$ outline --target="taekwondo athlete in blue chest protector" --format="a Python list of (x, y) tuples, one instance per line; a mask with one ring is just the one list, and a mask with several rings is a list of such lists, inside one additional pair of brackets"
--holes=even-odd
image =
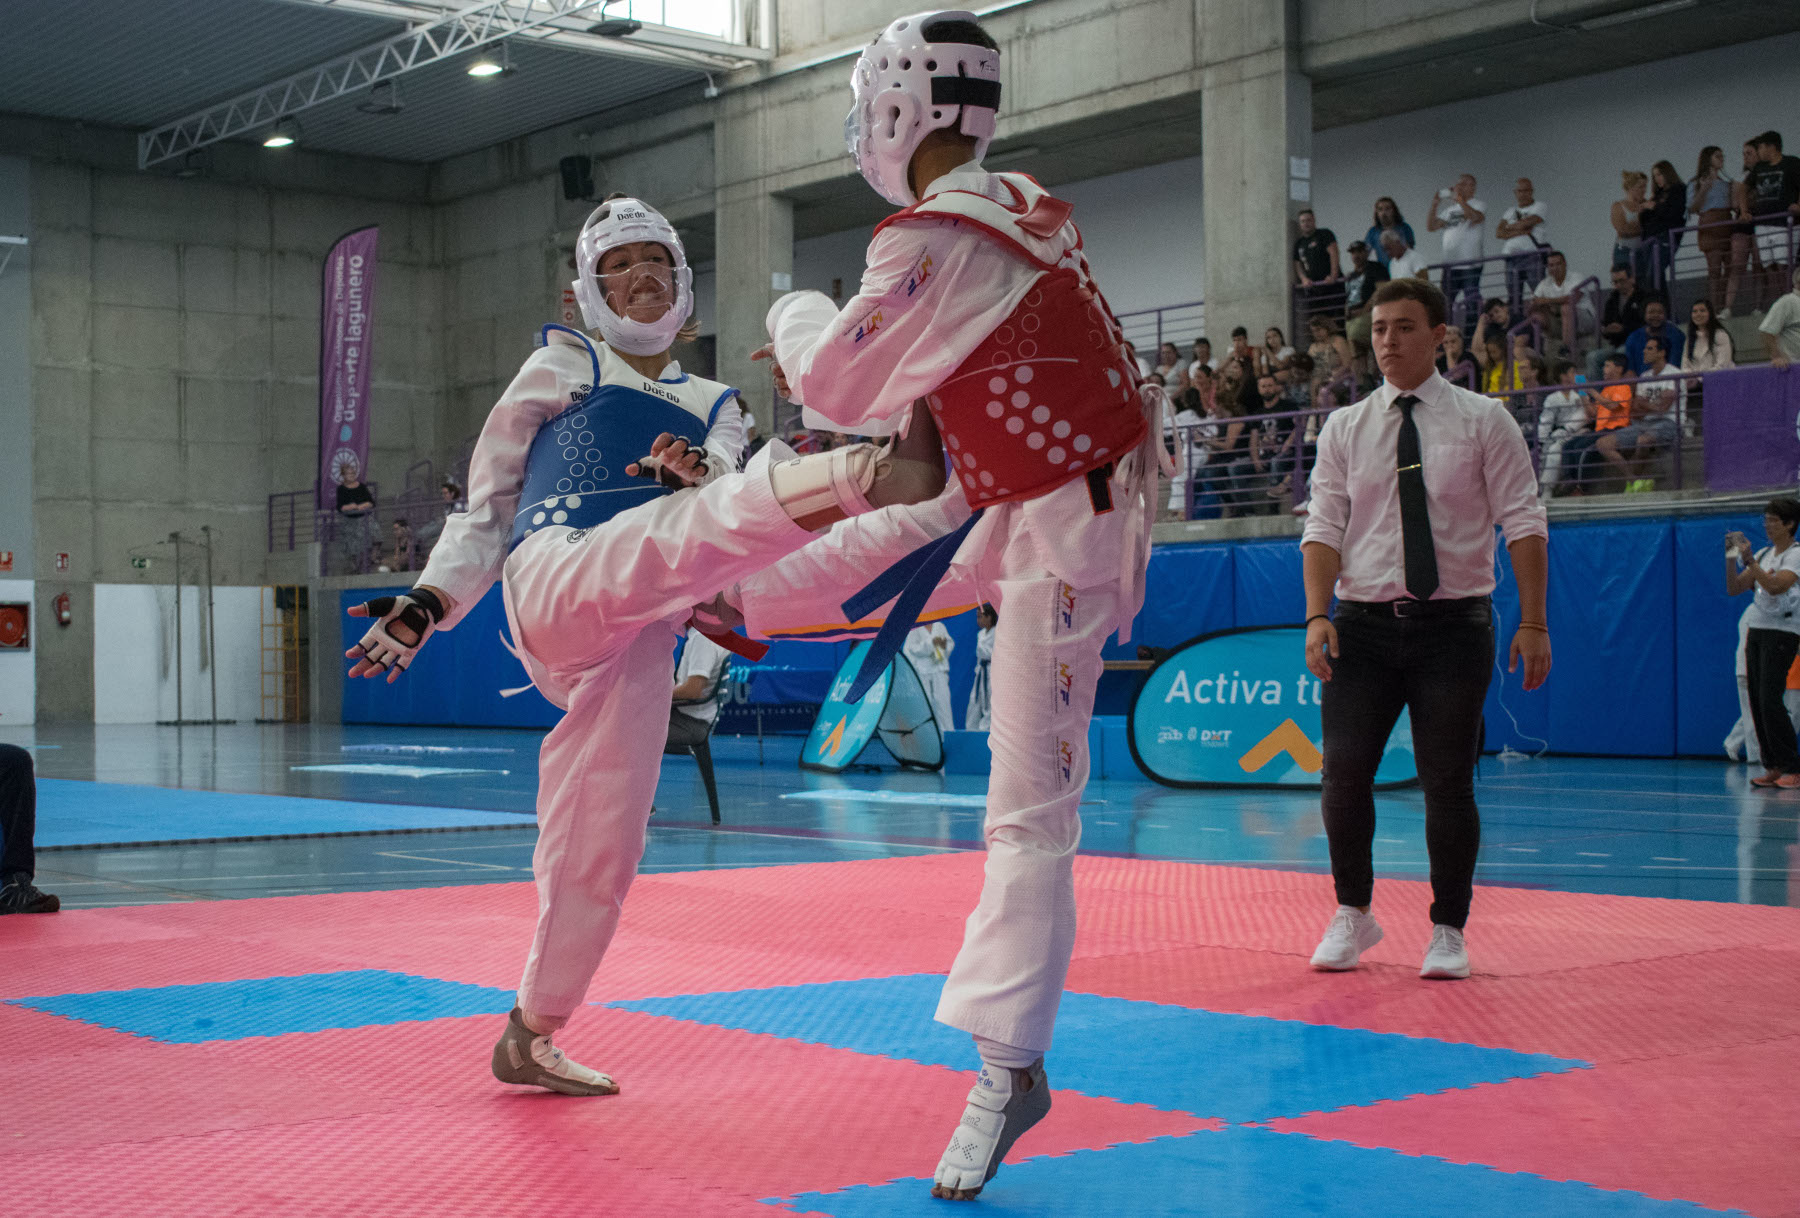
[(692, 309), (691, 274), (680, 239), (663, 216), (639, 200), (615, 195), (589, 216), (578, 241), (575, 290), (585, 321), (604, 341), (552, 325), (486, 421), (471, 460), (468, 512), (450, 516), (418, 584), (407, 595), (379, 598), (350, 612), (378, 620), (350, 652), (353, 675), (398, 677), (436, 630), (453, 628), (498, 578), (517, 650), (534, 684), (566, 714), (542, 742), (537, 807), (540, 835), (533, 859), (540, 913), (517, 1000), (491, 1062), (497, 1079), (573, 1095), (614, 1095), (614, 1079), (569, 1060), (551, 1039), (583, 1001), (614, 931), (643, 848), (666, 732), (666, 708), (673, 682), (672, 650), (696, 603), (813, 540), (818, 529), (875, 507), (931, 499), (945, 484), (935, 431), (904, 447), (863, 444), (800, 458), (773, 441), (737, 473), (745, 433), (736, 389), (684, 373), (669, 355)]

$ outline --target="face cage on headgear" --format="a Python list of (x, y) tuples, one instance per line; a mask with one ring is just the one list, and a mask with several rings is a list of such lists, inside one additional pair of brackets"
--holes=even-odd
[[(918, 202), (908, 174), (911, 158), (927, 134), (937, 129), (954, 128), (976, 140), (975, 160), (984, 156), (995, 131), (1000, 95), (997, 51), (973, 43), (928, 43), (922, 40), (924, 28), (946, 22), (976, 23), (975, 14), (957, 9), (911, 15), (894, 21), (865, 50), (852, 71), (853, 105), (845, 120), (845, 145), (863, 178), (888, 201), (904, 208)], [(889, 108), (885, 136), (877, 105)]]
[[(623, 197), (603, 204), (588, 218), (578, 239), (576, 255), (578, 274), (572, 285), (586, 325), (599, 333), (610, 346), (629, 354), (647, 356), (667, 352), (692, 311), (692, 272), (686, 261), (684, 247), (672, 226), (659, 212), (638, 200)], [(671, 256), (674, 299), (664, 314), (653, 322), (639, 322), (619, 315), (608, 305), (598, 272), (598, 262), (608, 251), (633, 242), (648, 242), (662, 245)]]

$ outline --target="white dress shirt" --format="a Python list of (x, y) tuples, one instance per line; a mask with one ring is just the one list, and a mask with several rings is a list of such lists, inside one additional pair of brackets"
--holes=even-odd
[[(1439, 577), (1433, 600), (1485, 596), (1494, 590), (1494, 527), (1499, 524), (1509, 544), (1530, 536), (1547, 537), (1547, 521), (1524, 437), (1501, 401), (1453, 386), (1435, 373), (1411, 393), (1420, 401), (1413, 407)], [(1395, 456), (1402, 412), (1392, 403), (1401, 393), (1386, 382), (1368, 398), (1330, 413), (1319, 436), (1303, 542), (1320, 542), (1338, 551), (1342, 563), (1335, 593), (1342, 600), (1384, 602), (1407, 598)]]

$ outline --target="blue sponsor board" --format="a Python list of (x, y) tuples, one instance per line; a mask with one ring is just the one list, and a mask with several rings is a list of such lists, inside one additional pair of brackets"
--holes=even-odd
[(857, 702), (847, 698), (871, 642), (863, 640), (854, 647), (836, 675), (801, 752), (800, 767), (838, 772), (857, 762), (859, 756), (877, 735), (892, 757), (903, 765), (936, 770), (944, 765), (942, 729), (935, 721), (917, 675), (904, 655), (896, 656)]
[[(1321, 778), (1322, 731), (1319, 704), (1321, 684), (1304, 666), (1304, 626), (1275, 626), (1223, 631), (1197, 637), (1175, 649), (1152, 670), (1141, 686), (1131, 708), (1127, 736), (1135, 760), (1148, 777), (1170, 786), (1319, 787)], [(1404, 785), (1417, 781), (1409, 715), (1403, 710), (1390, 736), (1376, 779), (1378, 787)]]

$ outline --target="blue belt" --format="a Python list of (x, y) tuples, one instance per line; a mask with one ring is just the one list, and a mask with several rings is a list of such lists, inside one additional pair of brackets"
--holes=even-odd
[(906, 638), (961, 545), (986, 509), (977, 509), (960, 528), (905, 555), (841, 606), (848, 622), (857, 622), (891, 599), (896, 601), (868, 648), (860, 668), (844, 700), (852, 703), (860, 700), (903, 647)]

